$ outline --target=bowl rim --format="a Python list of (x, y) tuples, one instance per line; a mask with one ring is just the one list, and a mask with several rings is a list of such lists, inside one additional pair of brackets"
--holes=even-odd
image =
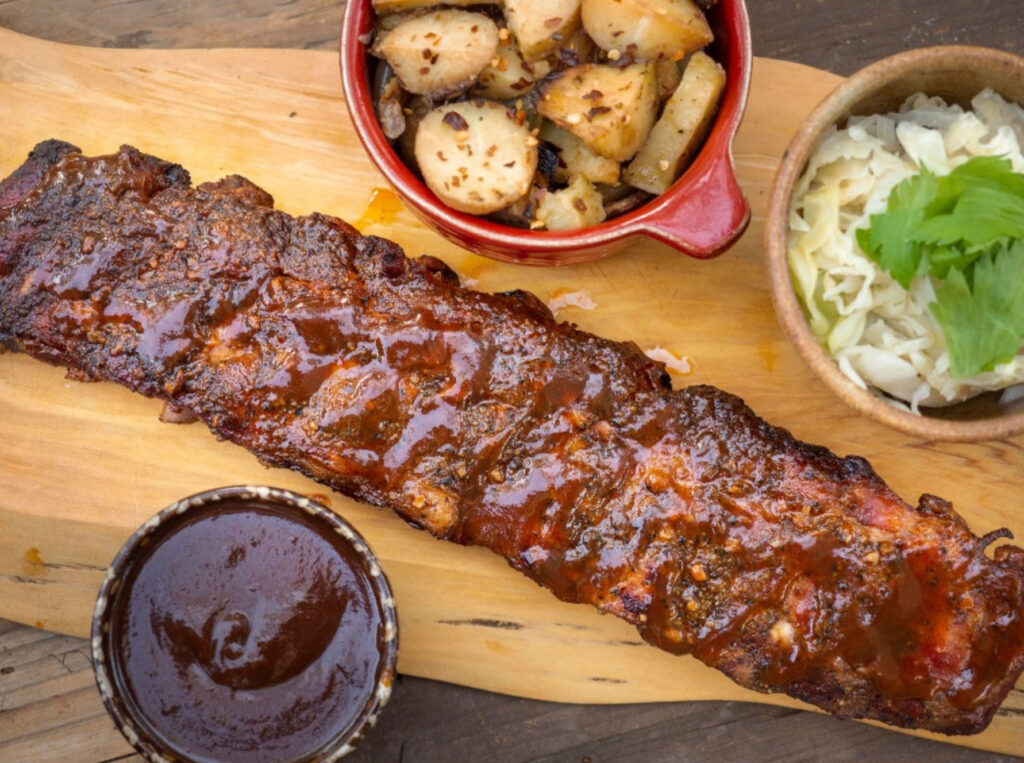
[[(738, 78), (730, 77), (715, 121), (697, 157), (669, 190), (630, 212), (594, 226), (572, 231), (530, 231), (496, 223), (475, 215), (459, 212), (443, 204), (400, 158), (387, 141), (374, 114), (365, 73), (365, 51), (372, 14), (371, 0), (349, 0), (345, 9), (339, 43), (339, 53), (342, 87), (354, 129), (371, 161), (411, 211), (447, 237), (482, 254), (522, 264), (561, 265), (591, 260), (609, 254), (631, 236), (648, 235), (698, 259), (709, 258), (722, 253), (745, 232), (751, 217), (750, 207), (736, 179), (733, 143), (744, 115), (749, 94), (753, 59), (749, 17), (745, 0), (730, 0), (734, 13), (729, 22), (735, 31)], [(670, 224), (678, 205), (693, 190), (722, 184), (727, 186), (717, 203), (731, 205), (729, 229), (710, 245), (688, 245), (673, 234)], [(604, 249), (602, 253), (572, 257), (574, 251)], [(520, 252), (525, 256), (496, 256), (499, 251)], [(469, 246), (478, 241), (481, 247)]]
[(793, 285), (788, 263), (788, 217), (794, 189), (824, 130), (848, 117), (853, 106), (874, 94), (887, 83), (918, 72), (938, 71), (954, 57), (959, 63), (955, 71), (963, 71), (963, 63), (974, 63), (980, 68), (1004, 67), (1024, 71), (1024, 57), (993, 48), (959, 45), (942, 45), (911, 50), (886, 57), (861, 69), (843, 81), (815, 107), (791, 141), (784, 153), (770, 190), (764, 235), (764, 242), (771, 296), (779, 323), (804, 362), (829, 389), (855, 410), (899, 431), (926, 440), (973, 442), (1005, 438), (1024, 431), (1024, 411), (967, 421), (958, 421), (918, 415), (897, 408), (857, 385), (840, 371), (835, 361), (818, 342), (810, 329)]
[(152, 739), (144, 724), (137, 723), (130, 710), (131, 704), (124, 701), (108, 656), (112, 607), (125, 575), (129, 573), (135, 556), (146, 547), (159, 528), (183, 515), (203, 511), (226, 501), (242, 501), (272, 505), (298, 514), (305, 513), (314, 524), (325, 524), (346, 542), (360, 561), (380, 610), (384, 635), (375, 687), (353, 724), (316, 751), (316, 760), (332, 763), (347, 755), (376, 723), (382, 710), (389, 700), (396, 675), (398, 644), (398, 623), (394, 597), (389, 582), (373, 552), (361, 534), (344, 518), (312, 498), (292, 491), (268, 486), (236, 485), (207, 490), (176, 501), (149, 518), (124, 542), (105, 573), (94, 608), (90, 634), (90, 645), (95, 681), (103, 703), (117, 728), (141, 756), (155, 763), (172, 763), (177, 757), (167, 757), (162, 745)]

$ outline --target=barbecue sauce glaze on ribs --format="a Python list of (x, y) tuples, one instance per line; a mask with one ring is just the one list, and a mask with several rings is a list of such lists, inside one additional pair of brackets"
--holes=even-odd
[(984, 549), (1004, 531), (978, 539), (945, 500), (925, 495), (916, 508), (901, 501), (860, 457), (840, 458), (761, 421), (737, 398), (709, 386), (673, 391), (663, 367), (629, 344), (607, 341), (557, 322), (533, 295), (522, 292), (489, 295), (461, 288), (455, 274), (436, 258), (408, 259), (394, 243), (360, 234), (339, 219), (317, 214), (296, 219), (273, 209), (270, 195), (238, 175), (192, 188), (187, 171), (126, 146), (116, 155), (88, 159), (69, 144), (51, 141), (38, 145), (25, 164), (0, 186), (0, 343), (69, 369), (76, 378), (112, 380), (201, 418), (218, 436), (244, 446), (268, 464), (296, 469), (351, 497), (390, 509), (442, 539), (488, 547), (564, 601), (590, 603), (635, 625), (647, 641), (672, 653), (693, 655), (751, 689), (789, 694), (836, 714), (955, 734), (983, 730), (1024, 667), (1024, 549), (1001, 544), (988, 559)]

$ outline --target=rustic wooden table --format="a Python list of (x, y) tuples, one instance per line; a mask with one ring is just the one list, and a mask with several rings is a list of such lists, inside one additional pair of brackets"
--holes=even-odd
[[(701, 702), (622, 706), (559, 705), (508, 697), (420, 679), (402, 677), (379, 727), (350, 759), (356, 761), (519, 760), (653, 761), (708, 760), (851, 760), (855, 759), (971, 761), (1008, 759), (908, 737), (895, 732), (800, 711), (741, 703)], [(113, 47), (277, 47), (334, 48), (343, 4), (335, 0), (219, 0), (205, 3), (176, 0), (0, 0), (0, 26), (42, 38), (81, 45)], [(1023, 54), (1024, 5), (1015, 0), (874, 0), (849, 3), (816, 0), (755, 0), (750, 7), (757, 55), (794, 60), (845, 75), (888, 53), (930, 44), (957, 43), (988, 45)], [(88, 761), (137, 759), (106, 717), (93, 686), (86, 641), (0, 620), (0, 761)]]

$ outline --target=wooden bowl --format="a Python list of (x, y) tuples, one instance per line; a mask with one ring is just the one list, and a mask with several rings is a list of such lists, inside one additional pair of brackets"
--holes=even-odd
[(409, 209), (424, 223), (454, 243), (479, 254), (514, 263), (534, 265), (564, 265), (594, 260), (614, 253), (645, 236), (659, 240), (685, 254), (702, 260), (719, 255), (738, 239), (749, 223), (750, 210), (737, 181), (731, 147), (746, 105), (752, 61), (749, 21), (744, 0), (720, 0), (707, 15), (716, 37), (710, 53), (726, 68), (727, 84), (716, 120), (698, 156), (668, 191), (635, 210), (595, 226), (573, 231), (533, 231), (507, 226), (452, 209), (439, 200), (393, 149), (378, 124), (371, 92), (367, 47), (372, 37), (375, 19), (370, 0), (350, 0), (346, 6), (340, 41), (341, 79), (350, 115), (357, 134), (369, 156)]
[(898, 54), (868, 66), (838, 86), (810, 115), (785, 152), (771, 191), (765, 234), (765, 246), (773, 302), (782, 327), (807, 365), (830, 389), (854, 409), (900, 431), (922, 439), (965, 442), (1003, 438), (1024, 431), (1024, 400), (1002, 404), (999, 392), (991, 392), (950, 407), (924, 409), (919, 416), (894, 406), (883, 397), (860, 388), (843, 373), (812, 333), (791, 281), (787, 252), (789, 213), (793, 191), (824, 131), (833, 124), (843, 124), (850, 116), (892, 112), (910, 96), (920, 91), (969, 108), (971, 99), (982, 89), (990, 87), (1009, 100), (1024, 104), (1024, 58), (992, 49), (962, 46), (939, 46)]

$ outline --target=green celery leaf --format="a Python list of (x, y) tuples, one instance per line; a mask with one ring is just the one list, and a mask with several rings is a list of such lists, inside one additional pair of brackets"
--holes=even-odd
[(1024, 175), (1014, 172), (1011, 161), (1002, 157), (980, 156), (971, 159), (938, 179), (935, 197), (926, 210), (926, 217), (931, 217), (952, 212), (961, 196), (969, 186), (986, 186), (1018, 196), (1024, 196)]
[(939, 246), (928, 250), (927, 254), (928, 262), (928, 269), (931, 274), (940, 279), (946, 278), (951, 268), (963, 271), (988, 250), (973, 252), (966, 252), (960, 248), (949, 246)]
[(924, 254), (921, 244), (915, 240), (915, 233), (924, 221), (926, 208), (934, 200), (937, 189), (937, 177), (924, 166), (921, 173), (903, 181), (890, 194), (886, 212), (871, 217), (871, 228), (857, 231), (857, 239), (861, 249), (892, 275), (905, 288), (909, 288), (911, 279), (917, 274)]
[(936, 301), (929, 306), (943, 332), (950, 353), (951, 375), (956, 378), (971, 376), (1009, 360), (1018, 352), (1024, 339), (1024, 241), (1017, 241), (1011, 246), (1002, 246), (997, 252), (982, 254), (967, 274), (956, 268), (950, 269), (946, 278), (936, 283)]
[(1001, 237), (1018, 238), (1024, 236), (1024, 198), (990, 186), (971, 186), (965, 189), (952, 213), (939, 215), (923, 221), (912, 236), (918, 243), (941, 244), (953, 244), (961, 240), (969, 246), (977, 246)]

